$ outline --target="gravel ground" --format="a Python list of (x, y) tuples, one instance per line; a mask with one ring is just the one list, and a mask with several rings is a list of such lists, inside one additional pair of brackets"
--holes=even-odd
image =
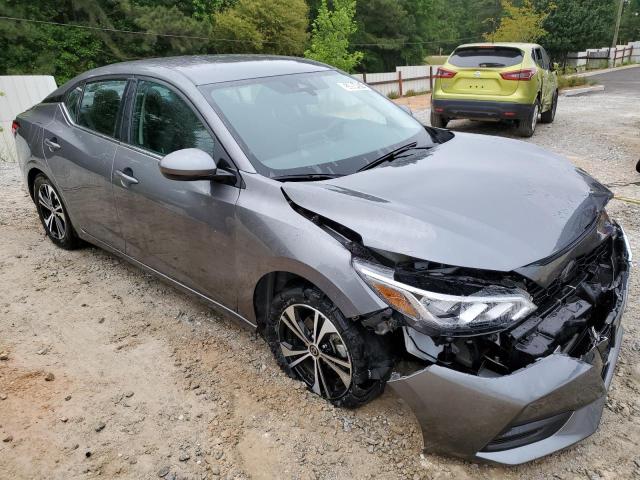
[[(599, 432), (571, 449), (516, 468), (479, 465), (422, 453), (418, 426), (408, 407), (390, 392), (357, 411), (337, 409), (307, 392), (302, 385), (281, 374), (264, 342), (195, 301), (111, 255), (91, 246), (72, 253), (55, 248), (44, 236), (33, 206), (20, 184), (15, 165), (0, 163), (0, 428), (0, 479), (140, 478), (191, 479), (209, 478), (358, 479), (374, 478), (397, 479), (491, 478), (514, 479), (607, 479), (640, 477), (640, 402), (639, 275), (632, 275), (630, 301), (625, 319), (626, 333), (618, 366)], [(640, 155), (640, 112), (638, 98), (607, 94), (561, 100), (554, 125), (540, 125), (531, 141), (563, 154), (626, 197), (640, 199), (640, 176), (633, 168)], [(640, 243), (640, 205), (613, 200), (609, 211), (624, 225), (636, 252)], [(512, 136), (503, 126), (453, 121), (454, 130)], [(426, 119), (425, 110), (416, 114)]]

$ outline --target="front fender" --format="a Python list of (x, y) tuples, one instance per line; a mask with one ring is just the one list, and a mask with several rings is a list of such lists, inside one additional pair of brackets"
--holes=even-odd
[(351, 253), (339, 242), (316, 225), (293, 210), (275, 182), (254, 174), (243, 176), (246, 186), (239, 198), (236, 211), (236, 224), (238, 313), (252, 322), (256, 321), (253, 301), (256, 285), (264, 275), (274, 272), (288, 272), (299, 276), (312, 283), (325, 293), (347, 318), (367, 314), (387, 307), (360, 278), (351, 265)]

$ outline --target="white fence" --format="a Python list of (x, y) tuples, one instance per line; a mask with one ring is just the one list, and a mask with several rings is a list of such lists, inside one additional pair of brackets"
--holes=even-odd
[(392, 95), (402, 96), (411, 91), (419, 93), (432, 91), (433, 79), (437, 68), (429, 65), (419, 65), (417, 66), (398, 66), (394, 72), (355, 74), (354, 77), (366, 83), (379, 92), (387, 96)]
[(11, 126), (13, 121), (18, 114), (30, 108), (41, 101), (49, 94), (57, 88), (55, 80), (52, 76), (0, 76), (0, 92), (4, 92), (0, 99), (0, 126), (2, 130), (0, 132), (0, 160), (14, 160), (16, 155), (15, 150), (15, 142), (11, 130)]
[(580, 71), (598, 68), (605, 68), (609, 66), (618, 66), (624, 63), (640, 63), (640, 41), (629, 42), (627, 45), (619, 45), (615, 47), (607, 47), (591, 49), (587, 49), (586, 51), (570, 53), (567, 57), (567, 66), (573, 67)]

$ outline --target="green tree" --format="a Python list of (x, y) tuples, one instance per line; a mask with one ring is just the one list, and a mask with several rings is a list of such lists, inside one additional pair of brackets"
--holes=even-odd
[(640, 0), (629, 0), (624, 4), (624, 8), (619, 32), (619, 42), (617, 43), (624, 44), (633, 41), (640, 40)]
[[(550, 12), (544, 23), (544, 28), (548, 33), (544, 39), (544, 46), (557, 61), (563, 61), (566, 57), (568, 52), (578, 52), (590, 48), (605, 47), (610, 45), (612, 39), (617, 0), (582, 0), (578, 2), (574, 0), (535, 0), (538, 10)], [(556, 7), (550, 10), (551, 4)]]
[(513, 0), (501, 0), (501, 4), (503, 9), (503, 15), (500, 21), (499, 27), (493, 32), (484, 34), (484, 38), (491, 41), (500, 42), (535, 42), (544, 37), (547, 33), (543, 26), (545, 21), (549, 14), (549, 10), (553, 10), (553, 4), (549, 4), (548, 9), (546, 12), (536, 10), (531, 0), (524, 0), (520, 6), (514, 5)]
[(304, 0), (239, 0), (235, 5), (214, 15), (213, 39), (213, 46), (216, 51), (227, 53), (262, 53), (288, 55), (302, 55), (308, 39), (307, 27), (308, 23), (308, 8)]
[(348, 72), (352, 72), (354, 68), (363, 59), (363, 53), (359, 51), (349, 52), (349, 39), (357, 30), (357, 25), (354, 19), (356, 8), (356, 0), (333, 0), (333, 10), (329, 10), (326, 0), (322, 0), (317, 16), (313, 23), (310, 49), (304, 52), (305, 57), (329, 64)]

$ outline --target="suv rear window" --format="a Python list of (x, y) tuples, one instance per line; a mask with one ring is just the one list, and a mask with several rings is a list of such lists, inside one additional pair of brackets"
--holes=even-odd
[(520, 64), (523, 60), (523, 53), (518, 49), (506, 47), (465, 47), (455, 50), (448, 62), (455, 66), (473, 68), (497, 68), (508, 67)]

